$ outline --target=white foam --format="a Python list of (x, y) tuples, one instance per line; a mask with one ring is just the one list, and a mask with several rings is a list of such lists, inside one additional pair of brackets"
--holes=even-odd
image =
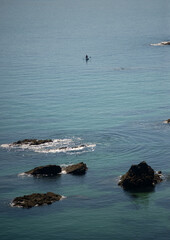
[(96, 146), (96, 144), (90, 144), (86, 146), (90, 148), (95, 148)]
[(170, 42), (168, 41), (163, 41), (165, 42), (161, 42), (161, 45), (170, 45)]
[(9, 204), (11, 205), (9, 206), (14, 207), (23, 208), (23, 206), (16, 206), (13, 202)]
[(1, 147), (6, 148), (12, 149), (16, 149), (20, 151), (29, 150), (39, 153), (67, 153), (71, 154), (75, 152), (77, 153), (81, 153), (84, 151), (82, 150), (89, 151), (93, 151), (96, 145), (97, 144), (86, 144), (80, 143), (81, 138), (75, 138), (69, 139), (71, 138), (66, 138), (64, 139), (53, 139), (53, 141), (42, 144), (36, 145), (31, 145), (30, 143), (26, 144), (2, 144)]
[(53, 143), (68, 143), (73, 142), (73, 139), (55, 139), (54, 138)]
[(24, 171), (23, 173), (19, 173), (18, 176), (26, 176), (27, 175)]
[(118, 184), (119, 183), (123, 180), (121, 180), (122, 175), (120, 175), (118, 179), (117, 177)]
[(163, 42), (150, 44), (152, 46), (161, 46), (170, 45), (169, 42), (170, 44), (170, 42), (164, 41)]
[(11, 144), (1, 144), (1, 147), (4, 148), (9, 148)]
[(18, 176), (19, 177), (32, 177), (32, 175), (30, 174), (28, 174), (24, 172), (23, 173), (19, 173)]
[(61, 199), (60, 200), (66, 199), (67, 197), (62, 195)]
[(62, 174), (67, 174), (66, 170), (63, 170), (59, 173)]
[(10, 203), (10, 206), (13, 207), (14, 207), (14, 203)]
[(154, 44), (154, 43), (149, 45), (154, 46), (162, 46), (164, 44), (160, 43), (156, 43)]
[(76, 152), (81, 151), (86, 148), (91, 148), (93, 150), (96, 145), (96, 144), (83, 144), (81, 145), (70, 147), (63, 146), (63, 147), (52, 149), (45, 149), (41, 147), (41, 148), (34, 149), (35, 152), (44, 153), (61, 153), (72, 152)]

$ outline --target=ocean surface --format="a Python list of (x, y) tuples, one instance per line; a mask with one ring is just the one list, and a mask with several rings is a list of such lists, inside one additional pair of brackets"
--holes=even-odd
[[(53, 239), (70, 240), (144, 240), (168, 240), (170, 235), (170, 125), (163, 122), (170, 117), (170, 46), (163, 46), (159, 43), (170, 40), (170, 0), (145, 0), (141, 1), (129, 0), (0, 0), (0, 236), (1, 240), (21, 239), (28, 240), (33, 239), (49, 240)], [(156, 186), (153, 192), (126, 192), (118, 184), (120, 176), (129, 170), (131, 165), (140, 163), (145, 160), (155, 171), (162, 170), (164, 181)], [(76, 176), (64, 174), (55, 177), (35, 178), (19, 174), (38, 166), (50, 164), (63, 165), (75, 164), (81, 162), (87, 163), (88, 171), (84, 176)], [(38, 192), (45, 193), (50, 191), (67, 197), (51, 205), (26, 209), (11, 207), (10, 203), (16, 197)], [(46, 144), (38, 146), (23, 146), (17, 147), (9, 144), (26, 138), (47, 139), (53, 139), (53, 144)], [(90, 57), (89, 62), (85, 60), (86, 53)]]

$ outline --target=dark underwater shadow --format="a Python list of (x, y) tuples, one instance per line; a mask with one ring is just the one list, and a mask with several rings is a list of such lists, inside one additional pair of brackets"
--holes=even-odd
[(38, 181), (47, 182), (53, 182), (57, 180), (60, 180), (61, 176), (61, 174), (57, 174), (59, 175), (51, 176), (32, 176), (34, 182), (35, 180), (35, 182), (37, 181), (40, 182)]
[(155, 193), (155, 188), (153, 187), (149, 188), (148, 188), (132, 191), (132, 190), (130, 191), (124, 190), (125, 195), (129, 197), (131, 201), (133, 208), (133, 209), (137, 209), (145, 207), (148, 207), (149, 205), (150, 199), (153, 193)]

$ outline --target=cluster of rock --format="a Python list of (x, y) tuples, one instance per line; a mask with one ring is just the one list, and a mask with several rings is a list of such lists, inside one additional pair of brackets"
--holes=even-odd
[[(41, 177), (48, 176), (55, 176), (59, 174), (61, 174), (62, 171), (64, 171), (68, 174), (78, 175), (82, 175), (86, 173), (87, 167), (83, 162), (80, 162), (80, 163), (68, 166), (63, 168), (57, 165), (52, 165), (40, 166), (30, 170), (24, 173), (27, 174), (32, 175), (36, 177), (43, 176)], [(34, 193), (30, 195), (25, 195), (21, 197), (17, 197), (13, 200), (11, 205), (13, 206), (26, 208), (30, 208), (35, 206), (39, 206), (47, 204), (50, 204), (56, 201), (59, 201), (62, 197), (61, 195), (50, 192), (46, 193), (47, 194)]]
[[(153, 169), (144, 161), (136, 165), (132, 165), (128, 171), (128, 172), (121, 176), (120, 180), (118, 184), (126, 190), (142, 190), (148, 188), (152, 188), (158, 183), (162, 181), (161, 172), (155, 173)], [(78, 175), (82, 175), (86, 173), (87, 167), (85, 163), (81, 162), (80, 163), (63, 167), (56, 165), (52, 165), (40, 166), (25, 172), (25, 174), (36, 176), (55, 176), (62, 173), (63, 171), (68, 174)], [(62, 197), (61, 195), (50, 192), (45, 193), (47, 194), (35, 193), (29, 195), (25, 195), (21, 197), (16, 197), (12, 202), (12, 206), (16, 206), (26, 208), (30, 208), (36, 206), (40, 206), (46, 204), (50, 204), (56, 201), (59, 201)], [(25, 139), (12, 143), (18, 145), (24, 144), (37, 145), (52, 142), (51, 139), (42, 140), (32, 139)], [(170, 123), (170, 119), (168, 119), (166, 123)]]
[(120, 178), (119, 185), (123, 187), (126, 190), (139, 190), (149, 188), (153, 188), (155, 185), (156, 184), (162, 181), (161, 174), (161, 172), (155, 173), (153, 169), (144, 161), (137, 165), (132, 165), (131, 167), (126, 174), (125, 174)]
[(78, 175), (82, 175), (85, 174), (87, 169), (88, 169), (85, 163), (81, 162), (80, 163), (72, 165), (67, 166), (65, 167), (61, 167), (58, 165), (52, 165), (40, 166), (30, 170), (26, 172), (25, 173), (25, 174), (29, 174), (35, 176), (55, 176), (62, 173), (62, 171), (63, 171), (68, 174)]
[(62, 197), (63, 196), (50, 192), (46, 192), (48, 193), (34, 193), (30, 195), (25, 195), (21, 197), (17, 197), (13, 200), (12, 205), (13, 206), (26, 208), (30, 208), (36, 206), (41, 206), (47, 204), (47, 205), (51, 204), (56, 201), (59, 201)]
[[(62, 173), (62, 171), (63, 171), (68, 174), (78, 175), (82, 175), (86, 173), (87, 167), (85, 163), (81, 162), (80, 163), (63, 167), (62, 167), (58, 165), (52, 165), (40, 166), (25, 172), (25, 174), (31, 175), (37, 177), (42, 176), (42, 177), (46, 176), (50, 177), (51, 176), (55, 176)], [(21, 197), (17, 197), (12, 201), (11, 205), (14, 206), (26, 208), (30, 208), (36, 206), (40, 206), (46, 204), (50, 204), (56, 201), (59, 201), (62, 197), (61, 195), (50, 192), (46, 192), (48, 193), (34, 193), (30, 195), (25, 195)], [(51, 139), (40, 140), (36, 139), (24, 139), (13, 143), (13, 145), (39, 145), (53, 142), (53, 140)], [(78, 147), (85, 147), (85, 145), (81, 145)], [(64, 147), (60, 149), (65, 149), (68, 147)]]

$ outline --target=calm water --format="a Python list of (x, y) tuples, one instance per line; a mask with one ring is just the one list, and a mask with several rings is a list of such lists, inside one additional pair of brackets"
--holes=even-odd
[[(32, 239), (93, 240), (156, 239), (169, 240), (170, 230), (170, 126), (162, 122), (170, 117), (170, 67), (170, 46), (151, 46), (150, 44), (170, 40), (170, 2), (166, 0), (145, 0), (141, 1), (129, 0), (28, 0), (0, 0), (0, 137), (0, 236), (1, 240), (22, 239)], [(132, 193), (124, 192), (117, 184), (120, 175), (126, 172), (132, 164), (136, 164), (144, 160), (156, 170), (162, 170), (165, 181), (157, 186), (153, 192), (147, 193)], [(17, 175), (38, 166), (49, 164), (71, 164), (84, 161), (88, 167), (88, 173), (84, 176), (62, 175), (56, 178), (39, 179)], [(28, 210), (10, 207), (10, 203), (15, 197), (36, 192), (46, 192), (51, 191), (68, 197), (49, 206), (37, 207)], [(28, 149), (20, 148), (10, 148), (5, 145), (24, 138), (55, 139), (55, 146), (38, 147)], [(59, 147), (63, 146), (73, 150), (63, 151), (58, 151)], [(73, 148), (85, 143), (85, 149)], [(86, 63), (85, 57), (87, 53), (91, 59)]]

